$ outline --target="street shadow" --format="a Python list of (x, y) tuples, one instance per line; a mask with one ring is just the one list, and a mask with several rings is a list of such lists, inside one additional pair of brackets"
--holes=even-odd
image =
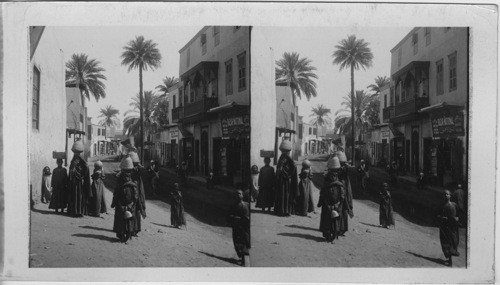
[(112, 230), (98, 227), (90, 226), (80, 226), (80, 228), (90, 229), (102, 231), (113, 232)]
[(74, 234), (71, 236), (80, 237), (91, 238), (101, 240), (110, 242), (114, 243), (119, 242), (119, 239), (117, 238), (110, 237), (102, 235), (92, 234)]
[(328, 161), (329, 157), (328, 155), (322, 155), (320, 156), (308, 158), (309, 161)]
[(408, 251), (405, 252), (408, 253), (416, 257), (418, 257), (435, 263), (443, 265), (446, 265), (446, 261), (442, 259), (438, 258), (434, 258), (425, 256), (415, 253)]
[(151, 222), (149, 223), (159, 226), (171, 228), (175, 228), (174, 227), (170, 225), (162, 224)]
[(376, 225), (362, 222), (358, 222), (361, 224), (369, 226), (379, 228), (383, 228), (379, 225)]
[(215, 258), (232, 264), (238, 265), (242, 266), (241, 265), (238, 259), (233, 258), (221, 257), (216, 255), (201, 251), (197, 251), (209, 257)]
[(252, 209), (250, 210), (251, 214), (259, 214), (270, 215), (275, 216), (274, 211), (263, 211), (259, 209)]
[(116, 157), (107, 157), (103, 159), (102, 158), (101, 162), (119, 162), (119, 159)]
[(32, 207), (31, 211), (42, 214), (49, 215), (67, 215), (64, 213), (65, 214), (57, 213), (53, 210), (45, 210), (33, 208)]
[(311, 240), (318, 242), (323, 242), (325, 238), (308, 234), (294, 233), (280, 233), (276, 235), (283, 236), (294, 237), (306, 239)]
[(306, 230), (319, 231), (319, 229), (310, 227), (303, 226), (297, 225), (286, 225), (286, 227), (295, 228), (303, 229)]

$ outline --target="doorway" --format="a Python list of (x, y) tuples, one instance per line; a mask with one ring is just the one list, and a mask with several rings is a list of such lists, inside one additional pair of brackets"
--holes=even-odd
[(208, 131), (208, 127), (203, 127), (201, 131), (201, 171), (203, 174), (208, 176), (209, 172), (209, 150)]
[(412, 127), (411, 148), (411, 155), (412, 169), (413, 173), (418, 174), (419, 172), (419, 128), (418, 126), (414, 126)]

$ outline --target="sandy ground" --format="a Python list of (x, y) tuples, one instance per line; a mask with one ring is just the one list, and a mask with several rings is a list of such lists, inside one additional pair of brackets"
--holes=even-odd
[[(49, 210), (47, 204), (37, 204), (31, 212), (30, 267), (191, 267), (201, 266), (214, 267), (237, 266), (237, 256), (233, 247), (230, 228), (206, 223), (186, 212), (187, 230), (170, 228), (170, 205), (162, 200), (148, 200), (146, 205), (148, 217), (143, 221), (142, 230), (137, 237), (125, 244), (120, 243), (112, 230), (114, 210), (110, 208), (112, 193), (106, 189), (106, 200), (108, 208), (108, 213), (99, 218), (92, 217), (74, 218), (61, 214), (55, 214), (53, 210)], [(105, 162), (105, 173), (112, 173), (117, 167), (116, 163)]]
[[(349, 220), (349, 231), (332, 244), (325, 242), (319, 229), (321, 209), (316, 209), (316, 213), (312, 213), (307, 217), (296, 216), (286, 217), (277, 217), (271, 213), (263, 212), (259, 209), (252, 209), (252, 248), (250, 255), (252, 267), (314, 267), (318, 266), (343, 267), (447, 267), (443, 265), (444, 259), (439, 240), (439, 228), (431, 226), (423, 226), (413, 223), (396, 213), (395, 217), (396, 229), (387, 229), (379, 227), (379, 219), (378, 204), (367, 199), (354, 201), (354, 218)], [(466, 263), (465, 236), (465, 229), (460, 229), (459, 257), (453, 257), (453, 267), (465, 267)], [(313, 162), (313, 172), (321, 172), (324, 167), (320, 162)], [(319, 190), (313, 186), (314, 201), (316, 206), (319, 196)]]

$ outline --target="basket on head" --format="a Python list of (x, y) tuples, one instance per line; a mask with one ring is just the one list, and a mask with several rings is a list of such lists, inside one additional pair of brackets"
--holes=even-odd
[(302, 167), (305, 168), (310, 168), (311, 166), (311, 162), (307, 159), (305, 159), (302, 163)]
[(340, 162), (338, 157), (333, 157), (329, 159), (327, 163), (327, 168), (330, 169), (340, 169), (341, 167)]
[(132, 160), (130, 157), (126, 157), (121, 161), (120, 165), (120, 169), (123, 170), (132, 170), (134, 168)]
[(94, 167), (97, 168), (102, 169), (103, 165), (103, 163), (99, 160), (94, 163)]
[(286, 140), (286, 139), (282, 141), (279, 147), (279, 150), (283, 152), (290, 151), (292, 150), (292, 144), (290, 140)]
[(336, 155), (339, 159), (340, 162), (347, 162), (347, 158), (344, 152), (342, 151), (338, 151), (337, 150)]
[(80, 140), (76, 140), (78, 141), (75, 141), (71, 149), (72, 151), (76, 153), (80, 153), (84, 151), (84, 146), (82, 141)]
[(133, 163), (138, 163), (140, 162), (138, 154), (135, 152), (131, 152), (130, 151), (129, 156), (132, 160)]

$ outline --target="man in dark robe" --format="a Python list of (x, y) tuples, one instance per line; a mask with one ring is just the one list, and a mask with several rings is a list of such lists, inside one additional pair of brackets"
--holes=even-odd
[(83, 215), (88, 215), (88, 200), (91, 195), (90, 186), (91, 186), (90, 179), (90, 172), (86, 162), (81, 156), (84, 149), (82, 141), (78, 139), (74, 144), (72, 148), (74, 155), (69, 168), (69, 181), (68, 185), (69, 197), (68, 214), (69, 214), (75, 217), (83, 217)]
[(289, 154), (292, 148), (292, 143), (288, 140), (284, 139), (279, 148), (282, 153), (279, 159), (276, 171), (276, 197), (274, 211), (277, 216), (290, 216), (294, 212), (293, 206), (295, 199), (298, 194), (298, 190), (297, 183), (298, 185), (297, 169)]
[(133, 162), (134, 168), (132, 172), (132, 181), (136, 184), (138, 193), (138, 202), (135, 208), (136, 212), (134, 216), (134, 226), (133, 235), (138, 237), (138, 234), (141, 230), (142, 219), (147, 217), (146, 216), (145, 189), (144, 184), (144, 178), (147, 174), (145, 169), (141, 164), (140, 166), (140, 161), (137, 153), (132, 151), (129, 155)]
[(333, 157), (327, 162), (328, 172), (325, 178), (323, 186), (321, 189), (317, 207), (321, 207), (320, 230), (323, 234), (323, 236), (328, 242), (332, 242), (337, 238), (340, 225), (339, 215), (342, 211), (342, 202), (345, 198), (343, 188), (344, 187), (343, 183), (338, 180), (338, 172), (340, 168), (338, 157)]
[(268, 156), (264, 160), (265, 165), (260, 170), (258, 185), (259, 185), (259, 195), (257, 199), (256, 208), (260, 208), (264, 211), (267, 207), (269, 212), (271, 209), (274, 205), (275, 197), (275, 172), (273, 167), (269, 165), (271, 160)]
[(68, 189), (67, 190), (68, 184), (68, 179), (67, 170), (62, 166), (63, 160), (61, 159), (57, 159), (57, 163), (58, 167), (53, 170), (51, 182), (52, 190), (52, 195), (49, 207), (49, 209), (54, 209), (56, 213), (60, 210), (61, 214), (66, 207), (67, 207)]
[(299, 174), (299, 178), (298, 191), (299, 193), (296, 199), (295, 208), (295, 215), (305, 216), (309, 213), (314, 211), (314, 204), (312, 196), (312, 182), (311, 163), (307, 159), (303, 161), (302, 166), (301, 173)]
[(451, 267), (452, 265), (452, 256), (459, 256), (459, 252), (457, 251), (459, 242), (459, 230), (457, 212), (457, 206), (454, 202), (450, 202), (451, 194), (449, 190), (445, 190), (444, 197), (445, 195), (445, 202), (442, 206), (438, 218), (440, 223), (439, 225), (440, 241), (443, 253), (447, 259), (447, 265)]
[(393, 214), (392, 199), (389, 189), (388, 183), (383, 183), (383, 189), (380, 193), (379, 208), (379, 218), (380, 226), (385, 228), (389, 228), (389, 226), (394, 225), (395, 225)]
[(176, 228), (181, 228), (182, 226), (186, 226), (186, 220), (184, 214), (184, 208), (182, 195), (180, 191), (180, 187), (179, 183), (175, 183), (174, 185), (174, 189), (171, 193), (171, 225)]
[(250, 210), (249, 203), (243, 201), (243, 190), (237, 190), (238, 201), (231, 209), (229, 215), (229, 221), (231, 225), (232, 229), (232, 234), (234, 247), (238, 256), (241, 260), (241, 265), (245, 265), (245, 257), (248, 257), (249, 253), (250, 243)]
[(340, 215), (339, 220), (340, 225), (339, 229), (339, 233), (342, 237), (348, 230), (348, 219), (353, 217), (353, 200), (352, 189), (349, 176), (349, 167), (345, 153), (341, 151), (337, 151), (337, 156), (339, 159), (341, 166), (338, 172), (339, 180), (341, 182), (344, 184), (343, 190), (345, 194), (342, 203), (342, 212), (338, 214)]
[(113, 193), (113, 198), (111, 207), (115, 209), (115, 213), (113, 226), (113, 230), (122, 243), (126, 243), (132, 236), (133, 232), (135, 209), (138, 199), (138, 193), (136, 184), (132, 181), (131, 176), (133, 168), (133, 163), (129, 156), (122, 160), (120, 165), (121, 171), (118, 178), (117, 185)]
[(104, 175), (102, 172), (102, 161), (96, 161), (94, 165), (94, 172), (91, 177), (92, 179), (91, 192), (92, 190), (92, 197), (89, 202), (89, 207), (91, 216), (100, 217), (100, 214), (108, 212), (107, 211), (104, 195), (105, 195), (104, 190), (105, 189), (104, 182)]

